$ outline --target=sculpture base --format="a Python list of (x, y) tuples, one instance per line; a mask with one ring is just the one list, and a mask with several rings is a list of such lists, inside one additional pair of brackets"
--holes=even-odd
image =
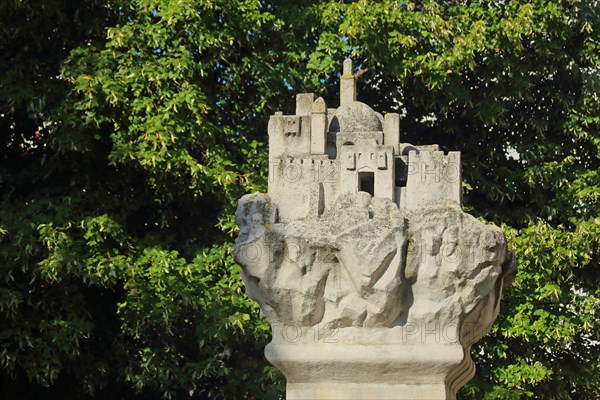
[(286, 400), (312, 400), (316, 399), (343, 400), (375, 399), (380, 400), (415, 400), (419, 399), (428, 400), (432, 400), (455, 399), (454, 394), (448, 392), (444, 384), (419, 385), (372, 383), (336, 382), (317, 382), (313, 383), (288, 383), (286, 390)]
[(444, 400), (455, 399), (456, 391), (474, 375), (475, 368), (467, 350), (458, 343), (359, 343), (308, 343), (304, 340), (293, 343), (287, 342), (281, 343), (271, 342), (265, 349), (266, 358), (287, 377), (287, 399), (428, 399)]

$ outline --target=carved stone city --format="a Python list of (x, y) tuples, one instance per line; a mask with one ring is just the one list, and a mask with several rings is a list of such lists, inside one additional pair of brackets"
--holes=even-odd
[(340, 107), (328, 108), (323, 99), (310, 94), (297, 94), (295, 115), (274, 114), (269, 121), (269, 194), (250, 194), (239, 200), (236, 219), (241, 231), (236, 241), (235, 259), (243, 268), (242, 276), (249, 296), (256, 300), (273, 328), (273, 340), (265, 349), (266, 358), (287, 376), (287, 399), (450, 399), (475, 373), (469, 352), (472, 345), (488, 332), (498, 314), (502, 289), (509, 284), (516, 269), (514, 257), (508, 250), (506, 239), (500, 227), (482, 223), (462, 210), (460, 152), (443, 153), (437, 145), (415, 146), (400, 141), (400, 118), (398, 114), (381, 115), (356, 99), (356, 84), (351, 61), (346, 59), (340, 81)]

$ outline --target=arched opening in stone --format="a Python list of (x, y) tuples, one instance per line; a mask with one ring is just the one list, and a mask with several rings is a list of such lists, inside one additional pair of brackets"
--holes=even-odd
[(374, 196), (374, 192), (375, 180), (373, 172), (358, 172), (358, 191), (366, 192), (373, 196)]

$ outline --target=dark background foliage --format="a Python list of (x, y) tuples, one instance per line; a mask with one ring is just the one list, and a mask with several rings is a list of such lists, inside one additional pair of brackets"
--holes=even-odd
[(472, 352), (479, 368), (475, 379), (459, 393), (465, 399), (524, 398), (564, 399), (599, 397), (600, 277), (599, 271), (600, 195), (599, 3), (595, 1), (383, 1), (379, 2), (219, 0), (191, 1), (5, 1), (0, 3), (0, 392), (3, 398), (278, 398), (283, 391), (282, 376), (265, 362), (261, 352), (271, 332), (255, 304), (246, 297), (230, 253), (237, 230), (233, 218), (237, 199), (245, 193), (266, 189), (266, 124), (273, 111), (292, 111), (295, 93), (315, 91), (335, 107), (342, 60), (350, 55), (361, 72), (359, 98), (379, 111), (402, 113), (402, 141), (418, 144), (438, 143), (446, 150), (462, 151), (466, 209), (505, 228), (521, 270), (505, 296), (502, 313), (490, 334)]

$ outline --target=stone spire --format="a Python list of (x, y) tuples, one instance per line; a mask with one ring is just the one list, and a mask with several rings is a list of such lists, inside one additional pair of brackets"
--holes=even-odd
[(340, 105), (347, 104), (351, 102), (356, 101), (357, 96), (356, 83), (356, 79), (353, 73), (353, 69), (352, 60), (349, 58), (344, 60), (343, 65), (343, 72), (340, 78)]

